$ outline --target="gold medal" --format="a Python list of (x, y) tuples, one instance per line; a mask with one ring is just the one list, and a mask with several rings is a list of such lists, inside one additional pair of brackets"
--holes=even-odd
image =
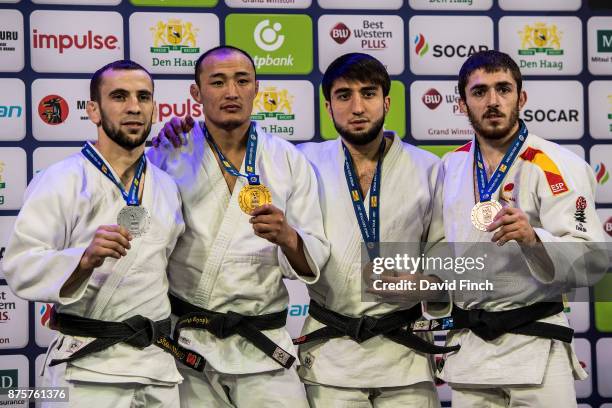
[(238, 202), (242, 211), (248, 214), (259, 206), (272, 203), (271, 193), (267, 187), (261, 184), (254, 185), (246, 185), (239, 191)]
[(502, 206), (498, 201), (494, 200), (490, 200), (476, 203), (471, 212), (471, 219), (473, 224), (475, 228), (481, 231), (487, 231), (487, 226), (493, 222), (493, 220), (497, 214), (502, 208)]

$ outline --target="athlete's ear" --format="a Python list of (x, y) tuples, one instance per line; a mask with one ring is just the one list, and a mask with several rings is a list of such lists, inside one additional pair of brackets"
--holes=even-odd
[(190, 85), (190, 93), (193, 99), (197, 101), (198, 103), (202, 104), (201, 96), (199, 88), (197, 84), (194, 83)]
[(94, 101), (88, 101), (86, 105), (86, 111), (89, 118), (96, 126), (100, 126), (101, 122), (101, 117), (100, 110), (98, 102)]
[(461, 97), (459, 100), (459, 105), (461, 113), (466, 114), (466, 116), (468, 112), (468, 108), (467, 105), (463, 99)]
[(391, 103), (391, 99), (390, 96), (386, 96), (384, 99), (384, 109), (386, 115), (389, 112)]
[(527, 94), (525, 90), (521, 90), (519, 97), (518, 106), (519, 104), (519, 110), (523, 110), (522, 109), (526, 103), (528, 98), (527, 99)]

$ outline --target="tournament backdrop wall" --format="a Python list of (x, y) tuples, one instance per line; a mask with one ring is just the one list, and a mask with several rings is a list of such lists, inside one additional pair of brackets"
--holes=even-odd
[[(159, 122), (187, 114), (201, 120), (203, 110), (188, 94), (195, 60), (203, 51), (220, 44), (234, 44), (253, 55), (261, 81), (253, 116), (269, 132), (295, 142), (335, 138), (335, 131), (324, 111), (320, 89), (321, 74), (337, 55), (354, 51), (368, 52), (382, 61), (392, 76), (392, 107), (384, 126), (408, 141), (440, 154), (472, 137), (467, 118), (459, 112), (456, 76), (465, 57), (478, 50), (495, 48), (511, 54), (522, 68), (529, 98), (522, 116), (532, 132), (566, 145), (591, 163), (598, 180), (598, 211), (608, 238), (612, 241), (612, 185), (608, 169), (612, 169), (612, 3), (607, 0), (167, 0), (0, 0), (0, 262), (28, 181), (36, 172), (76, 151), (86, 138), (95, 138), (95, 127), (88, 121), (85, 111), (90, 73), (107, 62), (126, 57), (141, 63), (155, 75)], [(0, 399), (3, 388), (35, 386), (42, 356), (53, 335), (47, 327), (50, 304), (21, 301), (8, 290), (0, 269)], [(575, 349), (591, 378), (576, 384), (581, 406), (612, 408), (612, 303), (573, 303), (567, 313), (576, 332)], [(296, 336), (307, 310), (306, 288), (290, 281), (292, 300), (289, 325)], [(443, 401), (451, 399), (447, 385), (438, 387)], [(611, 281), (594, 290), (612, 290)]]

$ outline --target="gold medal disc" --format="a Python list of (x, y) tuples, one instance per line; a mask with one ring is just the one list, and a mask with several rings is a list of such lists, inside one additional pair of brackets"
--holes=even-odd
[(238, 198), (239, 205), (242, 211), (248, 214), (259, 206), (272, 203), (271, 193), (267, 187), (261, 184), (256, 185), (246, 185), (240, 190)]
[(476, 203), (471, 212), (471, 217), (472, 223), (477, 230), (483, 231), (487, 231), (487, 227), (493, 220), (497, 214), (502, 208), (502, 204), (495, 200), (480, 202)]

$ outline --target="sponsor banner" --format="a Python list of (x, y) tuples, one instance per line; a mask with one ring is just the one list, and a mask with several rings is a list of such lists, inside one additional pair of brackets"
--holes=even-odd
[(459, 145), (416, 145), (420, 148), (430, 152), (441, 158), (447, 153), (453, 151), (459, 147), (461, 146)]
[(69, 147), (66, 146), (62, 147), (41, 147), (34, 150), (33, 157), (33, 169), (32, 174), (34, 175), (50, 166), (51, 165), (63, 160), (72, 155), (80, 152), (81, 148), (80, 146), (75, 146)]
[(218, 0), (129, 0), (133, 5), (140, 6), (177, 7), (212, 7), (217, 6)]
[(49, 328), (49, 321), (53, 304), (49, 303), (35, 302), (34, 310), (35, 332), (35, 341), (37, 345), (44, 348), (48, 347), (56, 336), (57, 332)]
[(45, 141), (79, 141), (97, 138), (96, 126), (89, 119), (86, 112), (86, 105), (89, 99), (89, 79), (37, 79), (32, 84), (32, 131), (35, 139)]
[(607, 204), (612, 203), (612, 182), (610, 179), (610, 173), (612, 170), (612, 144), (603, 145), (593, 145), (590, 150), (590, 164), (594, 171), (597, 183), (596, 198), (596, 202)]
[(24, 67), (24, 26), (23, 15), (18, 10), (3, 10), (0, 14), (0, 72), (20, 72)]
[(612, 17), (591, 17), (587, 23), (587, 32), (588, 68), (590, 73), (596, 75), (612, 75)]
[(0, 78), (0, 111), (0, 141), (18, 141), (23, 139), (26, 134), (26, 116), (25, 93), (25, 86), (22, 80), (15, 78)]
[(98, 6), (105, 5), (119, 5), (121, 2), (121, 0), (32, 0), (33, 3), (38, 4), (43, 4), (66, 5), (84, 5), (82, 6), (94, 5)]
[(523, 88), (527, 94), (527, 101), (520, 115), (525, 122), (530, 132), (546, 139), (554, 140), (565, 139), (581, 139), (584, 134), (584, 111), (583, 86), (579, 81), (523, 81)]
[(402, 7), (403, 0), (377, 0), (373, 3), (372, 0), (353, 0), (349, 1), (343, 0), (318, 0), (318, 3), (321, 8), (328, 9), (375, 9), (377, 10), (390, 9), (396, 10)]
[(499, 49), (508, 54), (516, 61), (523, 75), (576, 75), (582, 73), (582, 24), (579, 18), (575, 17), (545, 16), (523, 17), (514, 16), (510, 17), (502, 17), (499, 22)]
[[(395, 132), (397, 136), (403, 139), (406, 133), (406, 120), (405, 91), (404, 84), (400, 81), (392, 80), (389, 95), (391, 101), (390, 105), (390, 109), (385, 119), (384, 128), (386, 130)], [(319, 86), (319, 97), (321, 136), (324, 139), (336, 139), (338, 135), (331, 119), (330, 118), (325, 106), (325, 100), (321, 89)]]
[(0, 349), (15, 349), (25, 347), (28, 343), (28, 301), (19, 298), (9, 289), (8, 285), (0, 285)]
[(0, 216), (0, 279), (4, 279), (4, 276), (2, 267), (2, 263), (10, 235), (12, 232), (16, 217), (12, 216)]
[(581, 159), (586, 160), (585, 157), (585, 150), (583, 146), (582, 145), (574, 144), (562, 144), (563, 147), (566, 148), (574, 153), (580, 157)]
[(576, 396), (578, 398), (587, 398), (591, 396), (592, 392), (592, 370), (591, 347), (590, 342), (584, 338), (574, 338), (573, 344), (576, 355), (581, 365), (588, 374), (588, 378), (585, 380), (575, 380)]
[[(596, 345), (598, 388), (599, 394), (603, 397), (609, 398), (612, 397), (612, 338), (602, 338), (597, 341)], [(612, 407), (612, 404), (605, 404), (607, 406)], [(604, 405), (600, 406), (604, 408)]]
[(263, 130), (271, 134), (279, 136), (287, 140), (311, 140), (314, 136), (314, 89), (311, 81), (272, 81), (264, 80), (259, 82), (259, 90), (253, 105), (252, 119), (256, 120)]
[(431, 75), (458, 75), (461, 66), (467, 57), (478, 51), (493, 49), (493, 22), (491, 18), (484, 16), (414, 16), (409, 21), (409, 37), (410, 44), (409, 51), (410, 69), (414, 74)]
[(369, 54), (381, 61), (391, 75), (401, 74), (404, 70), (404, 30), (402, 17), (395, 16), (374, 15), (370, 16), (356, 15), (323, 15), (318, 21), (319, 70), (324, 73), (328, 66), (340, 55), (352, 52), (361, 52)]
[(225, 0), (225, 2), (229, 7), (238, 8), (267, 8), (272, 9), (276, 8), (285, 9), (309, 8), (313, 0)]
[(410, 93), (411, 119), (411, 132), (413, 137), (418, 140), (468, 140), (472, 138), (474, 133), (467, 117), (459, 108), (459, 93), (456, 81), (416, 81), (411, 84)]
[(592, 81), (589, 85), (588, 89), (589, 123), (590, 133), (593, 138), (600, 139), (612, 139), (612, 81)]
[(554, 11), (573, 11), (578, 10), (581, 6), (581, 0), (540, 0), (536, 1), (530, 0), (499, 0), (499, 5), (502, 10), (531, 10)]
[(17, 147), (0, 147), (0, 210), (17, 210), (21, 208), (23, 197), (27, 182), (26, 178), (27, 174), (26, 163), (26, 154), (24, 150)]
[(599, 218), (602, 223), (602, 228), (604, 232), (604, 235), (606, 239), (606, 242), (612, 242), (612, 209), (608, 209), (598, 208), (597, 213)]
[(157, 105), (157, 115), (156, 119), (157, 123), (153, 124), (149, 139), (158, 134), (163, 127), (163, 124), (175, 116), (183, 118), (186, 115), (191, 115), (197, 121), (204, 120), (202, 105), (193, 99), (190, 94), (189, 89), (194, 80), (155, 80), (155, 98)]
[(565, 310), (565, 313), (571, 328), (573, 328), (576, 333), (583, 333), (588, 331), (590, 327), (589, 297), (589, 289), (584, 287), (575, 289), (575, 296), (572, 295), (570, 298), (580, 299), (580, 302), (569, 302)]
[(130, 55), (133, 60), (141, 64), (152, 73), (179, 74), (186, 74), (193, 75), (196, 61), (202, 53), (219, 45), (219, 20), (215, 14), (201, 13), (183, 13), (179, 14), (161, 13), (135, 13), (130, 16)]
[(409, 0), (410, 7), (416, 10), (490, 10), (493, 4), (493, 0)]
[(226, 43), (243, 49), (253, 57), (256, 68), (258, 74), (309, 74), (313, 67), (313, 59), (312, 20), (308, 15), (292, 14), (229, 14), (225, 21)]
[(20, 355), (0, 355), (0, 405), (14, 406), (19, 407), (28, 407), (28, 404), (26, 400), (9, 400), (7, 395), (8, 389), (15, 388), (25, 388), (29, 387), (29, 364), (27, 356)]
[(292, 338), (296, 338), (300, 336), (305, 319), (308, 313), (308, 308), (310, 300), (307, 289), (304, 283), (298, 280), (283, 279), (289, 294), (289, 301), (287, 321), (287, 329)]
[(59, 72), (92, 73), (107, 63), (124, 58), (123, 31), (123, 18), (118, 12), (66, 11), (36, 10), (30, 16), (30, 28), (31, 64), (34, 71), (39, 72)]

